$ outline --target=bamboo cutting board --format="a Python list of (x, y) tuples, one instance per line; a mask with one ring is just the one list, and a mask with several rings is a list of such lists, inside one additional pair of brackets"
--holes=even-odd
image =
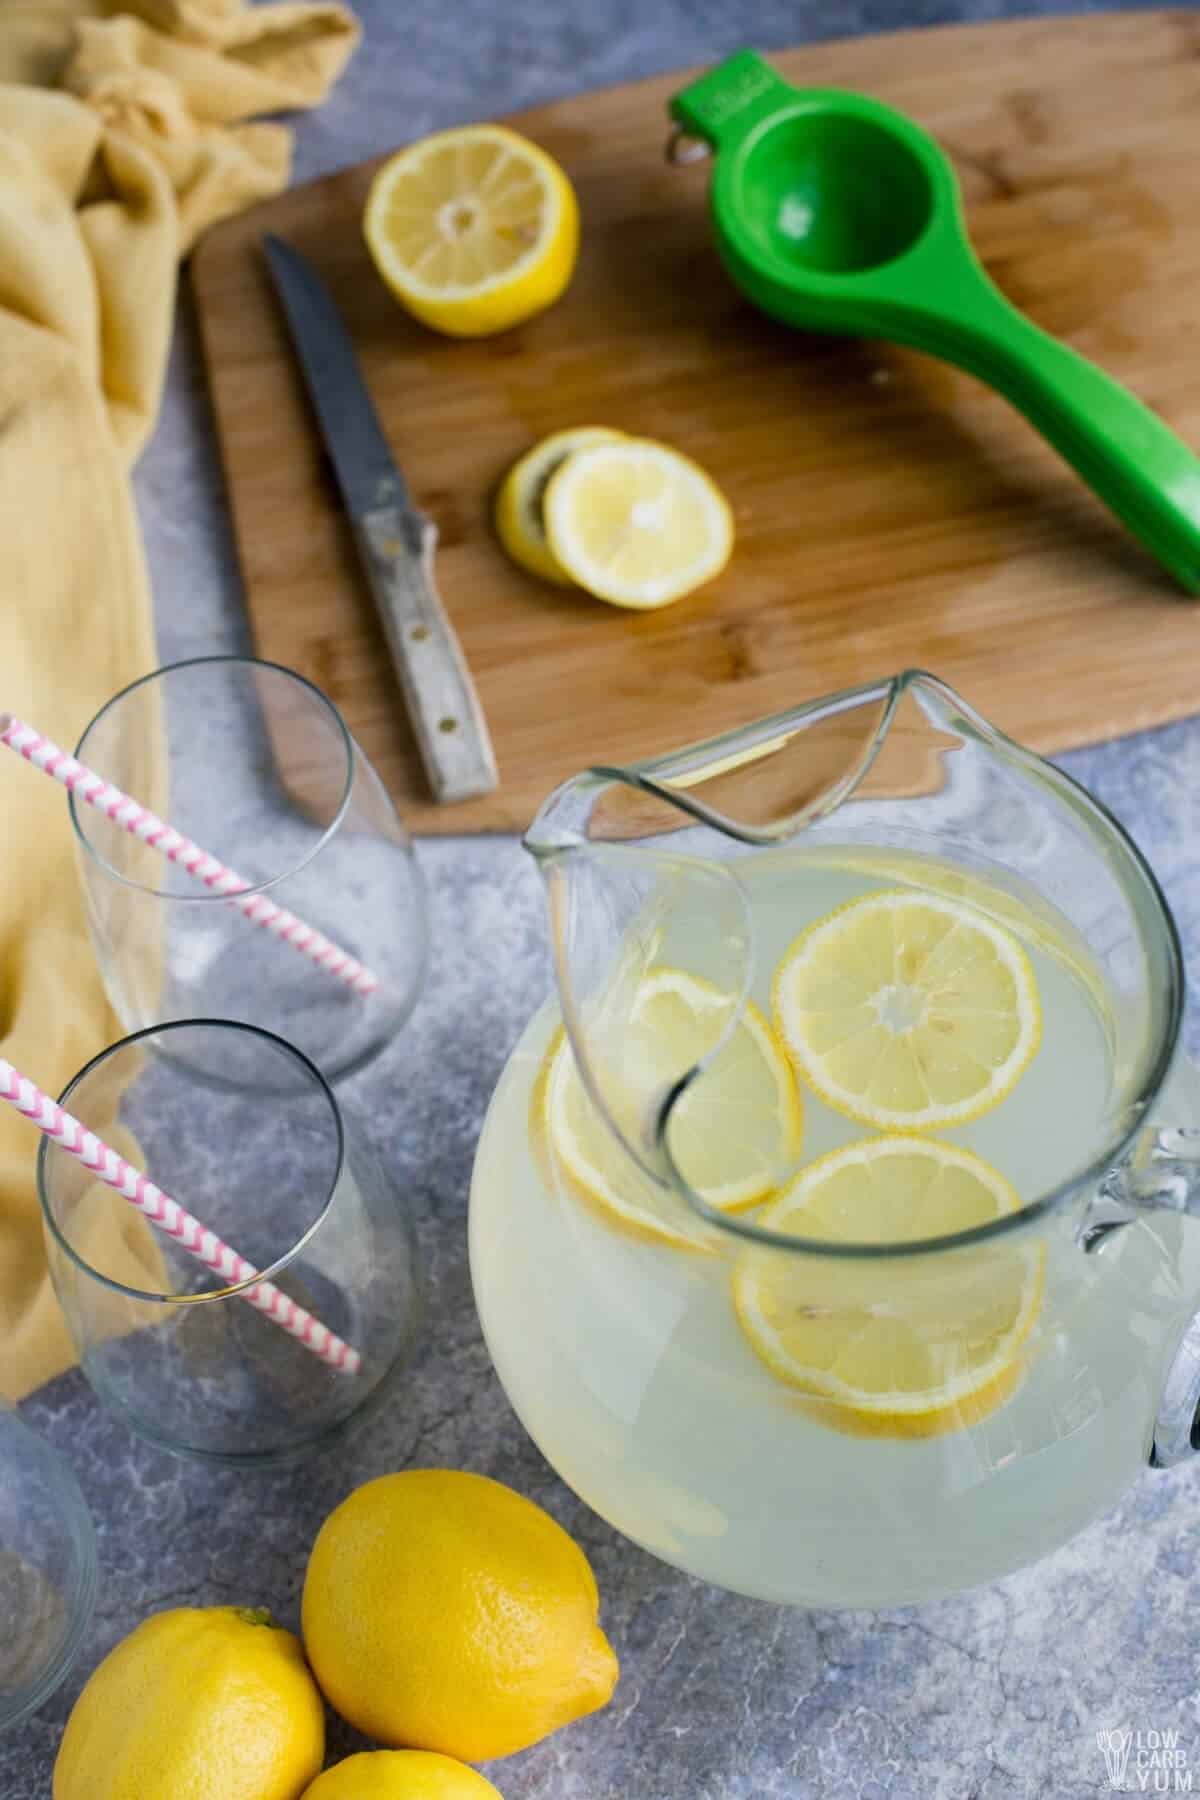
[[(523, 828), (553, 784), (592, 761), (619, 762), (692, 741), (822, 693), (919, 663), (951, 682), (1000, 727), (1049, 751), (1173, 719), (1198, 707), (1200, 614), (1006, 404), (967, 377), (895, 348), (799, 336), (760, 317), (732, 291), (710, 244), (704, 168), (665, 165), (666, 102), (684, 75), (549, 104), (510, 121), (560, 158), (578, 188), (585, 230), (579, 268), (566, 299), (530, 325), (479, 344), (442, 340), (406, 318), (373, 274), (358, 230), (370, 165), (298, 189), (212, 232), (195, 258), (194, 283), (257, 651), (300, 670), (332, 695), (414, 826), (427, 832)], [(913, 113), (956, 157), (977, 246), (997, 283), (1041, 324), (1103, 364), (1200, 447), (1200, 16), (1180, 12), (1015, 22), (901, 34), (779, 53), (772, 60), (793, 82), (861, 88)], [(268, 229), (294, 242), (324, 273), (348, 322), (398, 460), (441, 533), (437, 578), (468, 655), (494, 735), (503, 783), (495, 796), (451, 808), (433, 807), (257, 246)], [(708, 466), (733, 502), (739, 535), (731, 566), (711, 588), (657, 614), (633, 615), (539, 583), (508, 565), (489, 529), (490, 495), (510, 462), (545, 432), (585, 422), (665, 438)]]

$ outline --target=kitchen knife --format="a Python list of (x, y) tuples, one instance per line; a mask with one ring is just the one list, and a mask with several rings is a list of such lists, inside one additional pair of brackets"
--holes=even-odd
[(417, 508), (390, 451), (347, 332), (329, 292), (306, 257), (276, 236), (266, 235), (262, 246), (326, 447), (330, 455), (435, 799), (440, 803), (460, 801), (493, 791), (498, 784), (496, 763), (485, 719), (460, 645), (436, 589), (432, 567), (438, 527)]

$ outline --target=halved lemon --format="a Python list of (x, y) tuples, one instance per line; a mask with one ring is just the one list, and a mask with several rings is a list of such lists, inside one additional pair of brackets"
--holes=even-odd
[(562, 294), (574, 270), (579, 240), (579, 207), (570, 181), (554, 159), (521, 135), (496, 125), (473, 125), (431, 134), (392, 156), (374, 177), (364, 216), (364, 233), (373, 260), (392, 292), (411, 313), (433, 328), (453, 336), (481, 336), (505, 330), (544, 310)]
[(494, 516), (497, 532), (509, 557), (529, 572), (559, 585), (574, 586), (573, 580), (554, 555), (547, 540), (543, 514), (543, 500), (548, 481), (566, 458), (580, 449), (621, 438), (623, 434), (609, 428), (596, 426), (562, 430), (543, 439), (512, 466), (497, 493)]
[[(701, 1077), (678, 1100), (669, 1129), (672, 1153), (685, 1177), (712, 1206), (732, 1213), (759, 1203), (799, 1155), (802, 1130), (801, 1102), (787, 1058), (759, 1009), (748, 1003), (729, 1038)], [(569, 1178), (611, 1218), (642, 1235), (681, 1247), (699, 1240), (673, 1194), (660, 1189), (639, 1168), (600, 1115), (580, 1077), (572, 1048), (564, 1035), (551, 1049), (545, 1092), (545, 1122), (549, 1143)], [(691, 974), (662, 967), (649, 971), (636, 990), (621, 1044), (621, 1064), (629, 1073), (631, 1093), (615, 1110), (624, 1117), (638, 1118), (719, 1039), (734, 1006), (733, 998)]]
[[(1040, 1244), (1002, 1240), (934, 1254), (860, 1260), (791, 1255), (756, 1247), (743, 1253), (732, 1281), (737, 1320), (757, 1355), (780, 1379), (826, 1403), (820, 1414), (829, 1423), (875, 1435), (925, 1437), (981, 1420), (1011, 1392), (1022, 1372), (1022, 1349), (1038, 1316), (1044, 1279), (1044, 1250)], [(871, 1139), (831, 1152), (806, 1168), (755, 1222), (784, 1236), (891, 1244), (963, 1232), (1011, 1213), (1021, 1206), (1016, 1192), (998, 1171), (974, 1154), (943, 1142), (895, 1136)]]
[(955, 898), (890, 889), (855, 900), (812, 925), (789, 947), (776, 972), (772, 996), (777, 1029), (805, 1080), (836, 1110), (885, 1131), (928, 1131), (957, 1125), (999, 1106), (1028, 1066), (1041, 1042), (1041, 1013), (1035, 977), (1027, 955), (1015, 937), (989, 917)]
[(546, 535), (555, 558), (573, 580), (597, 597), (627, 608), (648, 610), (669, 604), (714, 578), (727, 563), (733, 544), (733, 517), (724, 496), (704, 470), (678, 452), (653, 440), (625, 438), (579, 450), (563, 462), (547, 484), (543, 504)]

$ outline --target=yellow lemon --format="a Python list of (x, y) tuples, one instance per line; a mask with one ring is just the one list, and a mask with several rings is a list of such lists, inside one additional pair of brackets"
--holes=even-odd
[[(671, 1151), (682, 1174), (710, 1205), (733, 1213), (759, 1203), (799, 1156), (803, 1124), (799, 1095), (786, 1055), (760, 1011), (749, 1001), (705, 1072), (677, 1100), (669, 1129)], [(569, 1178), (612, 1219), (637, 1234), (682, 1248), (698, 1242), (673, 1192), (662, 1192), (642, 1173), (597, 1110), (580, 1077), (573, 1051), (563, 1032), (551, 1046), (543, 1095), (547, 1141)], [(737, 998), (684, 971), (659, 965), (640, 979), (621, 1025), (620, 1061), (631, 1087), (622, 1122), (632, 1134), (649, 1104), (717, 1045), (736, 1012)]]
[(1027, 955), (1014, 936), (992, 918), (951, 896), (890, 889), (851, 902), (809, 927), (787, 951), (776, 972), (773, 994), (776, 1026), (806, 1082), (835, 1110), (885, 1131), (926, 1131), (958, 1125), (994, 1109), (1011, 1091), (1040, 1046), (1041, 1014), (1035, 977)]
[(598, 1623), (598, 1594), (591, 1568), (579, 1547), (542, 1509), (505, 1486), (477, 1474), (422, 1469), (379, 1478), (357, 1489), (325, 1520), (310, 1557), (303, 1593), (303, 1635), (312, 1668), (328, 1700), (354, 1726), (383, 1744), (431, 1750), (472, 1763), (511, 1754), (608, 1702), (618, 1676), (617, 1660)]
[[(995, 1408), (1017, 1384), (1022, 1350), (1039, 1313), (1045, 1252), (1039, 1244), (1002, 1239), (953, 1251), (862, 1260), (815, 1256), (797, 1257), (757, 1246), (742, 1253), (732, 1284), (738, 1320), (756, 1354), (779, 1378), (827, 1403), (826, 1422), (875, 1435), (925, 1437), (977, 1421)], [(954, 1234), (992, 1222), (1020, 1208), (1018, 1195), (1000, 1173), (972, 1152), (935, 1140), (903, 1136), (870, 1139), (827, 1154), (802, 1171), (756, 1221), (763, 1228), (790, 1237), (895, 1244)]]
[(539, 442), (512, 466), (498, 491), (494, 511), (496, 530), (509, 557), (529, 572), (555, 584), (571, 586), (573, 581), (551, 551), (544, 528), (543, 499), (548, 481), (563, 461), (577, 450), (620, 438), (622, 434), (606, 427), (578, 427), (554, 433)]
[(364, 216), (364, 232), (370, 253), (385, 282), (404, 306), (427, 325), (452, 336), (475, 337), (503, 331), (543, 311), (563, 293), (575, 266), (579, 235), (578, 206), (572, 185), (555, 160), (520, 134), (496, 125), (473, 125), (432, 134), (390, 157), (374, 177)]
[(724, 496), (703, 469), (673, 449), (648, 439), (627, 438), (578, 450), (561, 464), (548, 481), (542, 507), (551, 552), (570, 577), (594, 596), (631, 609), (648, 610), (667, 605), (714, 578), (727, 563), (733, 544), (733, 517)]
[(87, 1682), (68, 1720), (54, 1769), (53, 1800), (241, 1800), (298, 1800), (320, 1769), (324, 1755), (324, 1708), (295, 1636), (274, 1626), (265, 1612), (226, 1607), (165, 1611), (146, 1620), (110, 1653)]
[(435, 1753), (420, 1751), (382, 1751), (361, 1753), (351, 1757), (327, 1771), (307, 1790), (301, 1800), (503, 1800), (493, 1783), (456, 1760)]

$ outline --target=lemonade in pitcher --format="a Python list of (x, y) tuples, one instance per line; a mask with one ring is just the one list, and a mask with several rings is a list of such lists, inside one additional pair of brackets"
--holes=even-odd
[(1114, 1500), (1155, 1449), (1186, 1436), (1192, 1319), (1200, 1299), (1200, 1234), (1164, 1165), (1163, 1133), (1150, 1140), (1143, 1116), (1162, 1086), (1178, 1026), (1177, 947), (1158, 893), (1131, 845), (1066, 779), (996, 737), (929, 678), (905, 679), (628, 773), (602, 771), (560, 791), (529, 838), (548, 875), (560, 1002), (535, 1017), (500, 1080), (479, 1148), (472, 1196), (471, 1265), (485, 1337), (515, 1411), (556, 1469), (597, 1511), (636, 1542), (701, 1577), (769, 1600), (875, 1606), (922, 1599), (995, 1577), (1054, 1547)]

